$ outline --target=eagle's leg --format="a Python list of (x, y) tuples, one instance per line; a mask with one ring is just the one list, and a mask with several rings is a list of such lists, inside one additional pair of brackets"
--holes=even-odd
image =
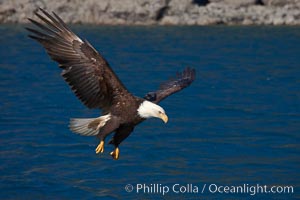
[(104, 151), (104, 141), (107, 135), (108, 135), (116, 129), (119, 125), (119, 122), (117, 117), (111, 116), (110, 118), (100, 130), (97, 136), (100, 140), (100, 142), (96, 149), (95, 150), (96, 154), (105, 152)]
[(122, 141), (128, 137), (133, 130), (134, 129), (134, 125), (125, 125), (127, 126), (122, 126), (117, 129), (115, 134), (109, 143), (110, 144), (114, 145), (115, 149), (110, 154), (113, 158), (115, 160), (119, 159), (120, 149), (119, 151), (119, 146)]
[(104, 140), (101, 140), (99, 144), (95, 150), (96, 154), (101, 153), (105, 152), (104, 151)]
[(117, 145), (114, 150), (115, 151), (113, 151), (109, 154), (114, 158), (112, 159), (117, 160), (119, 157), (120, 151)]

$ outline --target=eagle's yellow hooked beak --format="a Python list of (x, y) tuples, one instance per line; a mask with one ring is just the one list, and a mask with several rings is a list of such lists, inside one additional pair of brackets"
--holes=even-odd
[(159, 115), (160, 117), (164, 122), (165, 123), (169, 122), (168, 121), (168, 116), (164, 113), (160, 113)]

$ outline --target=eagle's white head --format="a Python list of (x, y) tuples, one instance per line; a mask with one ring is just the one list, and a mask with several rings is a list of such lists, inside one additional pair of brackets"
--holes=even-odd
[(138, 111), (139, 116), (143, 118), (149, 118), (154, 117), (162, 119), (166, 124), (168, 120), (168, 117), (165, 112), (163, 108), (158, 105), (146, 100), (142, 103), (141, 103), (137, 111)]

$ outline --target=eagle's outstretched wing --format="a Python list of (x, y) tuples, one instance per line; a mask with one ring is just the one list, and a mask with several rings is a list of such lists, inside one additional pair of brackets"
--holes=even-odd
[(188, 67), (186, 68), (185, 68), (183, 72), (179, 73), (177, 73), (177, 75), (175, 79), (172, 79), (162, 84), (158, 90), (154, 92), (150, 92), (145, 95), (144, 99), (145, 99), (154, 103), (159, 103), (159, 102), (172, 94), (177, 92), (187, 87), (194, 81), (196, 73), (195, 70)]
[(62, 68), (62, 75), (78, 98), (83, 102), (83, 104), (90, 108), (97, 108), (106, 109), (111, 106), (113, 98), (123, 92), (127, 92), (127, 90), (110, 67), (108, 63), (87, 41), (83, 41), (67, 27), (67, 25), (54, 13), (50, 14), (42, 9), (39, 10), (43, 13), (36, 12), (36, 16), (44, 23), (42, 24), (32, 19), (28, 19), (40, 29), (26, 28), (32, 33), (29, 37), (33, 38), (43, 45), (50, 57), (59, 64), (59, 67)]

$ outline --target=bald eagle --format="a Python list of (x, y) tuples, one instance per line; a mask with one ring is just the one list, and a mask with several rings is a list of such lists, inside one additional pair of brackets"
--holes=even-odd
[(105, 139), (110, 133), (115, 132), (110, 142), (115, 148), (110, 154), (114, 159), (118, 159), (120, 151), (119, 148), (120, 143), (130, 135), (136, 125), (148, 118), (154, 117), (162, 119), (167, 124), (168, 118), (165, 111), (161, 106), (157, 105), (160, 101), (172, 94), (181, 90), (191, 84), (195, 78), (195, 69), (185, 68), (183, 72), (177, 74), (176, 78), (168, 81), (162, 85), (157, 91), (147, 93), (144, 98), (140, 98), (133, 95), (129, 92), (111, 68), (106, 60), (92, 46), (87, 40), (80, 39), (77, 35), (72, 32), (59, 16), (54, 13), (50, 14), (41, 8), (34, 14), (44, 23), (28, 18), (35, 25), (37, 29), (28, 27), (26, 29), (30, 32), (29, 37), (39, 42), (45, 49), (51, 59), (57, 62), (62, 70), (61, 74), (72, 90), (85, 106), (91, 109), (97, 108), (102, 110), (102, 116), (95, 118), (70, 119), (70, 123), (69, 127), (72, 132), (85, 136), (97, 136), (100, 141), (95, 150), (97, 154), (104, 152), (104, 143)]

